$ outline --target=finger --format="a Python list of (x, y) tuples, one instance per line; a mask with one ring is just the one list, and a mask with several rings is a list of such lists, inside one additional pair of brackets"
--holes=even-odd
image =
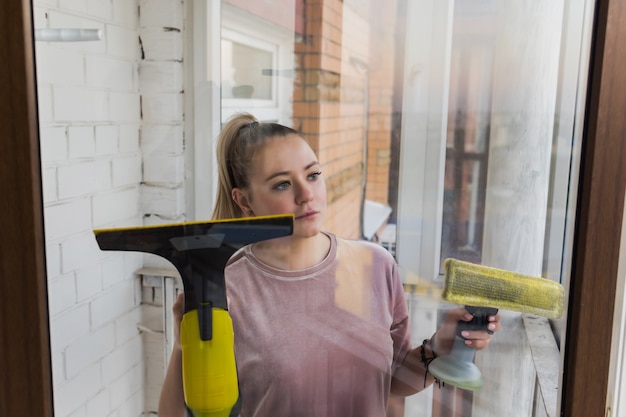
[(492, 332), (496, 332), (500, 330), (501, 328), (500, 317), (498, 316), (490, 316), (489, 319), (488, 329), (492, 331)]
[(449, 311), (446, 316), (446, 321), (450, 322), (454, 322), (454, 323), (460, 320), (464, 321), (468, 321), (472, 320), (473, 316), (473, 315), (468, 312), (465, 308), (456, 308)]
[(173, 312), (175, 316), (182, 316), (183, 309), (184, 303), (184, 294), (180, 293), (177, 297), (172, 306), (172, 312)]
[(487, 348), (490, 342), (490, 339), (468, 339), (464, 341), (464, 342), (466, 346), (473, 348), (477, 350), (481, 350)]
[(500, 316), (498, 313), (497, 315), (493, 315), (488, 317), (489, 321), (493, 321), (495, 322), (500, 320)]
[(473, 315), (466, 311), (465, 311), (460, 318), (460, 320), (467, 321), (465, 322), (471, 321), (474, 317)]
[(461, 332), (461, 336), (467, 341), (474, 341), (489, 340), (491, 339), (491, 335), (486, 331), (478, 330), (474, 330), (476, 331), (465, 331)]

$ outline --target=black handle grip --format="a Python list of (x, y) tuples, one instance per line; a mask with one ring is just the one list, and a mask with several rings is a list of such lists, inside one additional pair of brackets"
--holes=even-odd
[(489, 322), (487, 317), (495, 315), (499, 312), (497, 308), (485, 307), (469, 306), (465, 306), (466, 310), (473, 315), (472, 320), (468, 321), (459, 321), (457, 327), (457, 334), (460, 338), (462, 332), (468, 330), (466, 331), (484, 330), (492, 334), (488, 327)]

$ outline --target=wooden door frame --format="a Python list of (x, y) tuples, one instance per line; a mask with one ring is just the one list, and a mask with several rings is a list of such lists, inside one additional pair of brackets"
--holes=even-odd
[(610, 360), (615, 294), (619, 261), (626, 181), (626, 40), (626, 0), (599, 0), (596, 4), (584, 125), (579, 188), (579, 198), (577, 206), (567, 331), (567, 346), (565, 350), (565, 365), (561, 413), (565, 416), (605, 416)]
[[(0, 17), (0, 178), (2, 183), (0, 205), (0, 369), (0, 415), (12, 416), (31, 415), (49, 417), (53, 415), (51, 369), (43, 220), (32, 26), (32, 6), (30, 0), (3, 0)], [(571, 284), (563, 389), (562, 414), (571, 417), (602, 417), (605, 413), (614, 307), (612, 302), (616, 286), (626, 181), (626, 126), (626, 28), (621, 22), (626, 21), (626, 0), (598, 0), (596, 11), (582, 153)]]
[(32, 8), (30, 0), (2, 0), (0, 18), (0, 194), (0, 261), (0, 416), (53, 416), (52, 387), (44, 242), (43, 218), (34, 60), (34, 46), (32, 36)]

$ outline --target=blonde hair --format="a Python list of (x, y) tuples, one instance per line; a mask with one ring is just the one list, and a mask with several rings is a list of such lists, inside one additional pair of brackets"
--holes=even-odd
[(218, 187), (216, 201), (212, 217), (215, 220), (243, 217), (247, 216), (234, 201), (231, 194), (233, 188), (246, 189), (249, 185), (249, 173), (251, 162), (255, 153), (263, 147), (267, 140), (278, 136), (282, 137), (292, 134), (298, 134), (297, 130), (275, 123), (266, 123), (260, 122), (250, 113), (237, 113), (229, 119), (219, 135), (216, 152), (218, 167)]

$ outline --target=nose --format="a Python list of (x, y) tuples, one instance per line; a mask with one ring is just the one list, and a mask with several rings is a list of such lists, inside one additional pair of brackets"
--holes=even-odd
[(313, 188), (310, 184), (305, 182), (298, 185), (297, 189), (296, 198), (296, 204), (300, 204), (299, 205), (307, 203), (313, 200), (314, 195)]

